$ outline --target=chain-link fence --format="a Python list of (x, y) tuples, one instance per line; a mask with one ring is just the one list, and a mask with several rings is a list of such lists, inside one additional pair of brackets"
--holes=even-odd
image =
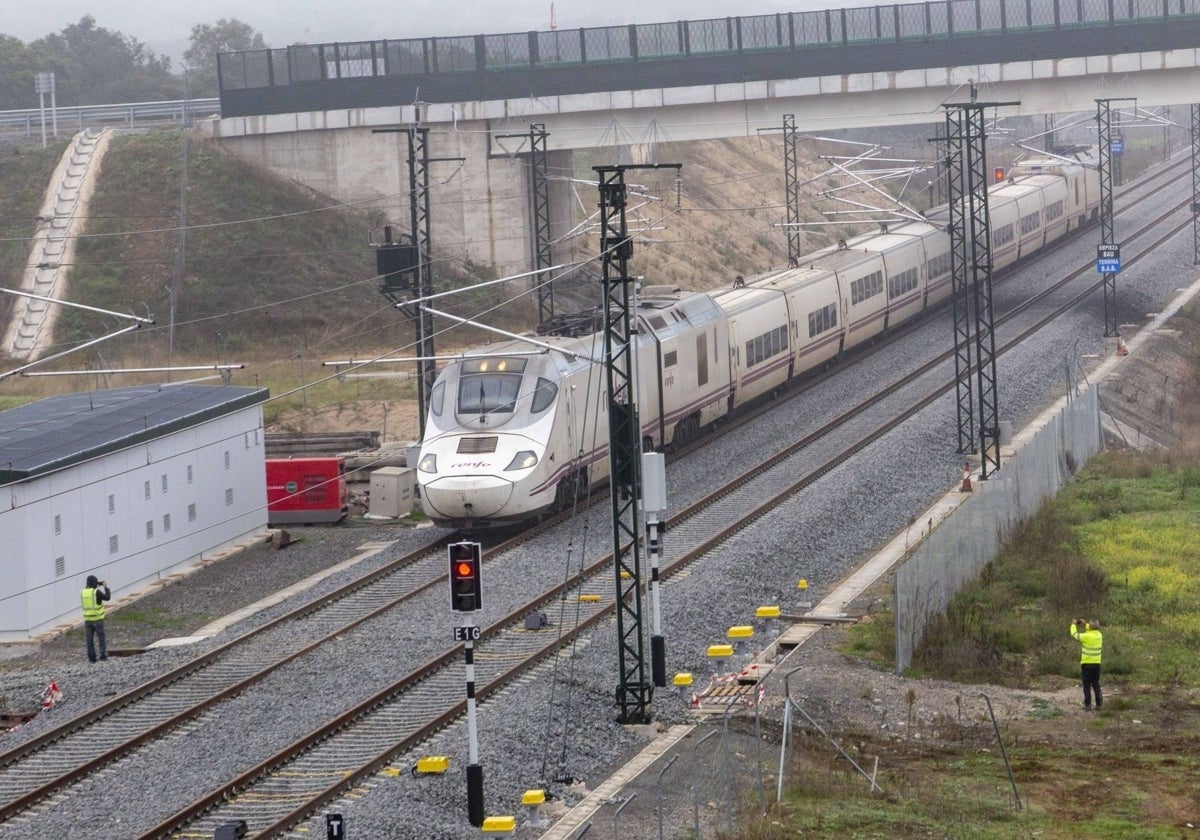
[(1100, 448), (1100, 427), (1097, 388), (1093, 385), (1073, 399), (986, 482), (980, 482), (975, 492), (935, 529), (898, 568), (895, 577), (895, 661), (898, 674), (908, 667), (930, 621), (944, 612), (952, 598), (965, 584), (977, 576), (1018, 526), (1031, 518)]

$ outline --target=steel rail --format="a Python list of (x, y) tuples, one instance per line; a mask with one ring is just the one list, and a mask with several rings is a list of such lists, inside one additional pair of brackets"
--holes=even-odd
[[(333, 744), (338, 738), (355, 739), (354, 729), (367, 729), (376, 745), (387, 725), (362, 718), (382, 717), (390, 704), (397, 703), (418, 683), (432, 679), (440, 669), (445, 680), (462, 647), (457, 645), (413, 673), (268, 759), (143, 835), (142, 839), (168, 836), (186, 826), (189, 835), (213, 826), (218, 821), (240, 815), (236, 796), (252, 788), (284, 786), (286, 797), (276, 788), (267, 796), (252, 796), (254, 812), (242, 815), (259, 819), (254, 836), (261, 838), (277, 837), (318, 808), (384, 765), (390, 758), (415, 746), (425, 737), (452, 722), (465, 711), (465, 701), (451, 702), (420, 725), (395, 734), (385, 747), (373, 750), (368, 760), (350, 768), (339, 757), (362, 752), (351, 743)], [(900, 410), (892, 412), (874, 428), (812, 468), (798, 472), (790, 458), (934, 369), (950, 355), (946, 351), (742, 474), (670, 518), (667, 526), (677, 535), (686, 531), (685, 522), (700, 521), (709, 532), (663, 568), (663, 577), (670, 576), (719, 546), (722, 542), (850, 458), (947, 393), (954, 385), (948, 380)], [(587, 608), (585, 620), (526, 654), (525, 659), (484, 681), (477, 697), (485, 698), (612, 612), (616, 601), (602, 575), (611, 572), (611, 557), (604, 558), (483, 630), (477, 656), (482, 660), (511, 658), (512, 652), (503, 650), (505, 637), (511, 638), (524, 615), (550, 607), (558, 598), (560, 610), (565, 610), (564, 594), (594, 586), (601, 590), (597, 608)], [(783, 475), (782, 487), (768, 498), (759, 491), (745, 494), (757, 502), (737, 509), (714, 526), (712, 508), (751, 482), (762, 483), (770, 470)], [(1003, 343), (1000, 352), (1008, 352), (1095, 292), (1102, 285), (1096, 281)], [(297, 764), (324, 768), (325, 777), (336, 777), (316, 790), (300, 793), (295, 779), (312, 777), (296, 770)], [(1006, 320), (1045, 299), (1093, 267), (1089, 263), (1008, 313)], [(261, 824), (266, 800), (294, 802), (302, 795), (306, 800), (266, 817), (267, 824)], [(1126, 263), (1131, 265), (1183, 228), (1189, 220), (1157, 238)], [(1185, 202), (1161, 215), (1127, 241), (1139, 238), (1164, 220), (1188, 206)], [(272, 776), (281, 768), (291, 768), (285, 783)], [(447, 682), (438, 679), (438, 694)], [(321, 755), (305, 757), (319, 748)]]

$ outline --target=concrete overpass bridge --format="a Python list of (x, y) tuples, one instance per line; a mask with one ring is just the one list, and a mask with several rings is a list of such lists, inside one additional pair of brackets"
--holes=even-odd
[[(981, 100), (1018, 101), (1005, 115), (1028, 115), (1092, 110), (1098, 97), (1136, 97), (1141, 106), (1187, 103), (1200, 99), (1200, 0), (941, 0), (934, 2), (600, 28), (310, 45), (220, 55), (221, 117), (206, 128), (229, 149), (343, 201), (391, 200), (398, 219), (407, 219), (405, 147), (404, 135), (372, 133), (377, 128), (420, 124), (430, 129), (429, 156), (463, 158), (466, 175), (438, 188), (433, 200), (433, 243), (472, 242), (469, 258), (515, 271), (530, 265), (531, 241), (526, 161), (511, 154), (519, 145), (498, 135), (527, 133), (532, 122), (545, 125), (552, 169), (570, 168), (572, 150), (662, 140), (682, 141), (753, 135), (760, 129), (781, 127), (784, 114), (794, 114), (799, 131), (941, 122), (943, 103), (966, 101), (966, 83), (977, 84)], [(566, 194), (551, 195), (552, 207), (566, 208)], [(564, 208), (551, 224), (565, 230)]]

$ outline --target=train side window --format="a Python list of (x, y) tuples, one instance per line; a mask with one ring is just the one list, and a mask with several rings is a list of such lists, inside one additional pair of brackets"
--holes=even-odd
[(558, 389), (557, 385), (553, 382), (544, 378), (538, 378), (531, 405), (531, 413), (536, 414), (546, 410), (554, 401), (556, 397)]
[(702, 386), (707, 384), (709, 378), (709, 374), (707, 352), (707, 333), (701, 333), (696, 340), (697, 376), (697, 385)]
[(430, 410), (433, 415), (437, 417), (441, 416), (443, 410), (443, 406), (445, 389), (445, 381), (437, 383), (432, 390), (430, 398)]
[(665, 353), (663, 359), (664, 359), (663, 363), (664, 367), (671, 367), (677, 364), (677, 351), (673, 350)]

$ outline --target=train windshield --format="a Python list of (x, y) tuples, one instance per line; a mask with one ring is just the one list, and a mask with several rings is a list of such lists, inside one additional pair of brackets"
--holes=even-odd
[(510, 413), (514, 412), (523, 372), (528, 360), (509, 358), (483, 358), (466, 360), (461, 363), (458, 399), (458, 412), (463, 414)]

